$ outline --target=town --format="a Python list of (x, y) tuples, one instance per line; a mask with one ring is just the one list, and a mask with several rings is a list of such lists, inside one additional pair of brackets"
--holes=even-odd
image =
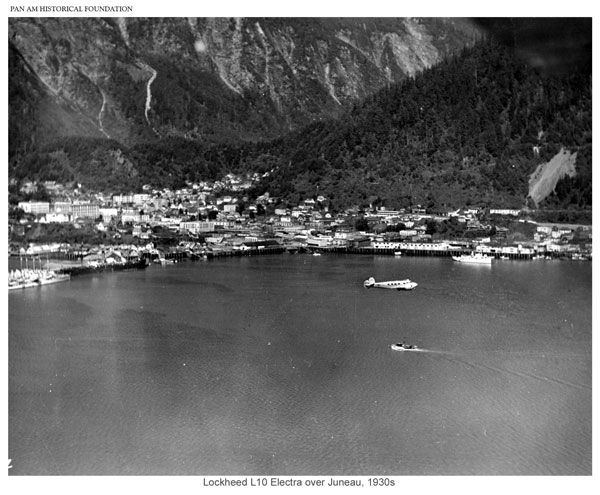
[(448, 256), (459, 253), (473, 251), (504, 259), (560, 259), (590, 260), (592, 255), (592, 225), (547, 224), (528, 220), (523, 210), (470, 208), (442, 211), (430, 211), (419, 206), (408, 209), (391, 210), (381, 206), (353, 207), (336, 212), (330, 211), (328, 199), (322, 196), (307, 198), (297, 205), (284, 204), (267, 192), (250, 201), (248, 192), (262, 177), (258, 174), (237, 175), (229, 174), (219, 181), (191, 183), (177, 190), (159, 189), (145, 184), (139, 192), (109, 195), (86, 188), (80, 184), (64, 185), (54, 181), (10, 183), (14, 195), (9, 208), (9, 254), (16, 256), (43, 256), (77, 261), (88, 266), (116, 264), (143, 257), (150, 261), (166, 264), (189, 258), (194, 259), (224, 256), (291, 252), (378, 254)]

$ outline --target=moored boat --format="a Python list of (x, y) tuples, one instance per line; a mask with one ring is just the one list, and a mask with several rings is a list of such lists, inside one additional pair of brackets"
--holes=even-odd
[(459, 262), (463, 263), (480, 264), (491, 264), (493, 258), (487, 255), (479, 253), (473, 253), (469, 255), (452, 256), (453, 260)]
[(62, 273), (57, 273), (53, 271), (48, 271), (42, 275), (39, 279), (39, 285), (46, 285), (55, 283), (64, 282), (70, 280), (70, 275)]
[(8, 288), (10, 290), (24, 289), (26, 288), (37, 287), (40, 285), (36, 282), (26, 281), (9, 281)]
[(8, 288), (10, 290), (22, 289), (36, 287), (70, 280), (70, 275), (68, 274), (57, 273), (52, 270), (41, 269), (35, 270), (26, 269), (24, 270), (14, 270), (9, 273)]

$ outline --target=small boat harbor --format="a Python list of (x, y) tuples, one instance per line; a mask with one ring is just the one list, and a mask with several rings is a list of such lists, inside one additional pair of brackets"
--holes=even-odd
[(21, 267), (9, 270), (8, 279), (8, 287), (9, 291), (23, 289), (40, 287), (46, 285), (69, 281), (74, 276), (107, 271), (120, 271), (146, 268), (148, 264), (145, 259), (141, 259), (126, 261), (119, 263), (61, 265), (46, 258), (45, 263), (38, 257), (20, 257), (20, 261)]

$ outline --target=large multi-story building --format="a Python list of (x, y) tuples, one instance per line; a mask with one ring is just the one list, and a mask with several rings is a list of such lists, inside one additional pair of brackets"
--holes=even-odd
[(112, 197), (112, 201), (115, 206), (120, 206), (126, 204), (132, 204), (134, 199), (132, 194), (128, 195), (118, 194), (120, 195), (113, 195)]
[(72, 204), (72, 212), (73, 218), (97, 218), (99, 215), (99, 205), (95, 203), (89, 203), (85, 204)]
[(187, 222), (181, 222), (179, 226), (181, 231), (184, 231), (196, 234), (202, 232), (214, 232), (215, 228), (215, 222), (193, 221)]
[(49, 213), (50, 209), (50, 202), (34, 202), (30, 201), (28, 202), (19, 202), (17, 206), (27, 213), (38, 214), (44, 214)]
[(60, 214), (71, 214), (72, 212), (72, 203), (69, 201), (57, 201), (51, 204), (52, 208), (52, 209), (55, 213)]
[[(142, 204), (150, 199), (151, 195), (146, 193), (143, 193), (139, 194), (134, 194), (133, 197), (133, 203), (137, 205), (141, 205)], [(114, 201), (114, 196), (113, 198), (113, 203)]]
[(99, 215), (101, 215), (104, 222), (108, 222), (112, 219), (117, 217), (118, 215), (118, 209), (116, 208), (99, 208)]

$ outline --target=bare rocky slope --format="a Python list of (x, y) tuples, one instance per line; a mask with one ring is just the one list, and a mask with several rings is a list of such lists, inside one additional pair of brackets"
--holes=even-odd
[(474, 41), (480, 35), (472, 23), (461, 19), (394, 19), (210, 18), (9, 18), (11, 113), (11, 152), (58, 138), (74, 136), (116, 140), (128, 145), (160, 137), (176, 136), (199, 140), (261, 139), (277, 136), (318, 119), (338, 116), (349, 106), (386, 85), (400, 80), (436, 63)]
[(553, 192), (559, 180), (566, 176), (573, 177), (576, 175), (576, 170), (577, 152), (573, 153), (565, 149), (561, 149), (550, 161), (540, 164), (529, 178), (529, 195), (536, 207)]

